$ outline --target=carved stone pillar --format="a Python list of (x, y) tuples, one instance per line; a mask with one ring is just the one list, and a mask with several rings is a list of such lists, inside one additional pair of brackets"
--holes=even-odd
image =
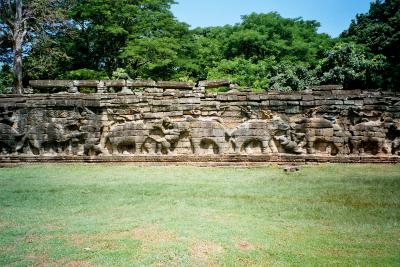
[(79, 94), (78, 85), (79, 87), (79, 81), (74, 80), (70, 86), (68, 90), (68, 93), (77, 94)]
[(132, 81), (126, 80), (125, 82), (125, 86), (122, 87), (121, 93), (124, 94), (133, 94), (132, 90), (129, 88), (132, 87)]
[(97, 85), (97, 93), (102, 94), (107, 93), (107, 88), (104, 81), (99, 81)]

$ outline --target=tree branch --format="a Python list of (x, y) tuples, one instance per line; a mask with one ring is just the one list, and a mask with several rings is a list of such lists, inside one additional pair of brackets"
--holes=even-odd
[(150, 61), (145, 61), (140, 63), (137, 59), (137, 62), (135, 64), (135, 69), (138, 69), (143, 66), (148, 64)]
[(26, 21), (24, 21), (23, 24), (22, 39), (25, 39), (25, 37), (28, 31), (28, 26)]
[(0, 17), (9, 28), (12, 32), (14, 30), (15, 26), (13, 22), (9, 17), (11, 13), (7, 14), (5, 11), (7, 6), (9, 10), (10, 13), (12, 11), (11, 7), (11, 3), (10, 0), (9, 0), (7, 4), (4, 0), (0, 0)]
[(23, 7), (22, 0), (16, 0), (16, 17), (15, 19), (19, 21), (21, 21), (23, 18)]
[(11, 0), (8, 0), (8, 4), (9, 14), (12, 14), (13, 13)]

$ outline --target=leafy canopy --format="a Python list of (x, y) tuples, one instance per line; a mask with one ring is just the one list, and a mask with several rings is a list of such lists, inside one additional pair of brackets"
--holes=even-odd
[[(398, 90), (400, 83), (399, 49), (400, 45), (400, 0), (373, 1), (369, 13), (358, 15), (347, 30), (337, 39), (317, 32), (320, 25), (317, 21), (310, 21), (299, 18), (292, 19), (284, 18), (277, 13), (258, 14), (254, 13), (242, 17), (242, 21), (234, 25), (189, 29), (189, 25), (178, 21), (169, 8), (176, 2), (168, 0), (62, 0), (58, 6), (63, 19), (62, 27), (49, 29), (39, 34), (30, 34), (28, 44), (24, 58), (24, 80), (35, 79), (87, 79), (136, 78), (164, 80), (196, 81), (206, 79), (228, 79), (241, 86), (264, 90), (272, 89), (284, 91), (305, 89), (308, 85), (335, 83), (339, 83), (349, 88), (360, 87), (379, 87)], [(3, 28), (0, 32), (0, 63), (10, 66), (11, 44), (5, 37), (8, 33)], [(1, 70), (3, 89), (9, 82), (9, 69)], [(49, 0), (33, 0), (28, 2), (40, 5)]]

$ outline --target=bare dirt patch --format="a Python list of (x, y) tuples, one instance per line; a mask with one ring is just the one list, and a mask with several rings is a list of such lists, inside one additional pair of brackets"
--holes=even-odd
[(157, 226), (151, 226), (147, 227), (143, 227), (135, 228), (132, 232), (132, 236), (136, 239), (149, 243), (160, 243), (169, 242), (173, 241), (177, 239), (175, 235), (171, 232), (164, 230), (161, 229)]
[(388, 255), (384, 250), (376, 248), (371, 249), (367, 248), (360, 249), (352, 248), (346, 248), (348, 249), (340, 248), (328, 248), (330, 249), (319, 250), (321, 251), (321, 255), (327, 255), (337, 257), (350, 257), (361, 253), (364, 255), (377, 255), (386, 256)]
[(206, 266), (217, 266), (211, 258), (211, 256), (219, 253), (223, 252), (223, 247), (220, 245), (210, 241), (197, 241), (190, 245), (190, 252), (191, 256), (197, 260), (201, 265)]
[(30, 261), (33, 261), (34, 263), (34, 264), (30, 266), (41, 267), (48, 266), (50, 261), (48, 255), (46, 254), (40, 255), (34, 254), (30, 254), (25, 257), (25, 258)]
[(235, 246), (240, 250), (244, 251), (248, 251), (255, 250), (256, 249), (254, 245), (246, 241), (241, 241)]
[(225, 223), (233, 221), (234, 219), (233, 215), (225, 214), (224, 215), (218, 214), (215, 214), (211, 215), (207, 215), (203, 216), (205, 219), (218, 222)]
[(51, 224), (46, 224), (45, 227), (46, 229), (51, 231), (63, 229), (61, 228), (63, 227), (55, 225)]
[(6, 246), (0, 246), (0, 252), (5, 252), (10, 253), (15, 251), (16, 247), (16, 245), (10, 245)]
[(61, 266), (70, 267), (88, 267), (95, 266), (86, 261), (81, 260), (79, 261), (71, 261), (64, 264)]
[(145, 247), (147, 243), (148, 244), (155, 244), (160, 243), (171, 242), (177, 240), (175, 234), (169, 231), (163, 230), (159, 227), (155, 225), (150, 225), (152, 226), (139, 227), (132, 230), (124, 231), (114, 231), (106, 232), (90, 235), (74, 234), (63, 238), (67, 238), (75, 246), (90, 250), (93, 249), (118, 249), (119, 245), (119, 241), (122, 239), (132, 239), (137, 240), (142, 242)]
[(60, 260), (54, 261), (46, 261), (37, 265), (33, 265), (36, 267), (45, 267), (49, 266), (66, 267), (92, 267), (96, 265), (93, 265), (87, 261), (83, 260), (79, 260), (67, 261), (64, 259)]

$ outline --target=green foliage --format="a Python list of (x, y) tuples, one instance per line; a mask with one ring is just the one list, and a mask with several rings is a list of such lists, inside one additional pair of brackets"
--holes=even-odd
[(383, 69), (380, 69), (374, 72), (374, 75), (380, 78), (378, 85), (394, 90), (399, 90), (400, 86), (400, 4), (400, 0), (377, 0), (372, 2), (369, 12), (365, 14), (359, 14), (351, 24), (348, 30), (343, 33), (341, 38), (349, 39), (366, 46), (369, 52), (375, 55), (383, 55), (387, 63)]
[(122, 1), (90, 0), (81, 1), (72, 1), (73, 5), (69, 9), (69, 27), (64, 29), (62, 34), (51, 35), (47, 40), (39, 38), (33, 43), (31, 52), (27, 59), (29, 70), (26, 79), (39, 78), (44, 79), (69, 76), (68, 72), (76, 70), (89, 69), (111, 77), (113, 72), (120, 68), (124, 68), (133, 79), (139, 76), (150, 77), (170, 78), (176, 70), (184, 68), (178, 64), (185, 63), (184, 59), (186, 54), (185, 45), (189, 41), (183, 41), (182, 38), (186, 38), (189, 32), (186, 24), (178, 22), (169, 10), (172, 0), (126, 0)]
[(231, 26), (225, 26), (223, 27), (197, 28), (191, 32), (192, 36), (192, 51), (194, 51), (194, 55), (190, 59), (191, 64), (194, 68), (193, 75), (196, 79), (201, 80), (207, 79), (208, 73), (207, 69), (214, 68), (221, 60), (225, 59), (223, 52), (224, 40), (231, 31)]
[(246, 59), (238, 57), (231, 60), (223, 59), (216, 67), (208, 69), (208, 79), (229, 79), (233, 83), (243, 86), (250, 87), (256, 89), (268, 89), (268, 85), (269, 85), (267, 76), (270, 68), (270, 64), (266, 61), (259, 61), (258, 64), (255, 64)]
[[(109, 78), (105, 72), (103, 71), (99, 71), (88, 69), (78, 69), (80, 70), (76, 70), (68, 71), (60, 77), (61, 79), (72, 80), (108, 80)], [(81, 87), (80, 90), (81, 93), (94, 93), (96, 92), (96, 88), (87, 88)]]
[(351, 43), (338, 43), (332, 50), (328, 51), (326, 56), (320, 63), (317, 69), (318, 75), (322, 84), (341, 84), (347, 87), (356, 87), (365, 88), (369, 86), (371, 82), (373, 82), (375, 78), (373, 73), (384, 68), (384, 57), (380, 55), (370, 55), (365, 52), (365, 47)]
[(77, 66), (106, 71), (110, 75), (118, 68), (124, 68), (130, 77), (161, 78), (169, 78), (176, 67), (177, 60), (183, 41), (179, 40), (188, 33), (188, 25), (176, 21), (169, 9), (173, 0), (137, 0), (116, 1), (94, 0), (86, 0), (81, 2), (73, 9), (72, 16), (77, 26), (75, 31), (78, 38), (72, 45), (72, 53), (78, 52), (78, 54), (71, 54), (73, 65)]
[(124, 52), (122, 53), (121, 58), (125, 59), (127, 71), (131, 77), (139, 77), (159, 79), (164, 79), (170, 77), (174, 64), (178, 58), (178, 53), (179, 45), (175, 39), (162, 37), (160, 38), (149, 38), (134, 40), (130, 41), (127, 45)]
[[(349, 28), (339, 39), (334, 39), (325, 34), (318, 34), (319, 23), (298, 18), (292, 19), (284, 18), (277, 13), (258, 14), (254, 13), (242, 17), (241, 23), (219, 27), (198, 28), (190, 30), (187, 24), (177, 21), (170, 10), (173, 0), (63, 0), (64, 10), (61, 17), (69, 24), (47, 32), (52, 34), (30, 36), (30, 49), (24, 58), (25, 80), (34, 79), (104, 79), (140, 78), (162, 80), (196, 81), (206, 79), (229, 79), (240, 86), (263, 90), (271, 89), (280, 91), (301, 90), (310, 85), (317, 84), (338, 83), (348, 87), (376, 87), (396, 89), (400, 88), (400, 25), (400, 0), (374, 1), (368, 14), (359, 14)], [(10, 63), (10, 44), (4, 37), (4, 33), (0, 33), (0, 61)], [(44, 0), (38, 0), (42, 5)]]
[(125, 69), (121, 68), (117, 68), (112, 74), (112, 79), (115, 80), (124, 79), (128, 80), (131, 79), (129, 75), (127, 73)]
[[(5, 30), (4, 31), (0, 31), (0, 64), (11, 64), (13, 60), (12, 57), (12, 42), (8, 36), (8, 32), (10, 31)], [(2, 27), (3, 26), (0, 20), (0, 27)]]
[(271, 89), (277, 91), (288, 92), (293, 90), (298, 91), (304, 90), (308, 86), (317, 84), (318, 82), (313, 71), (303, 65), (294, 65), (288, 62), (284, 62), (273, 66), (272, 69), (269, 73)]
[(301, 19), (287, 19), (283, 18), (277, 13), (259, 14), (253, 13), (242, 17), (242, 23), (236, 25), (231, 35), (227, 38), (225, 55), (229, 58), (240, 56), (257, 61), (272, 57), (278, 62), (289, 60), (293, 62), (305, 62), (316, 66), (318, 60), (322, 57), (324, 49), (330, 47), (332, 40), (325, 34), (317, 34), (319, 23), (312, 21), (305, 21)]
[(227, 86), (220, 86), (222, 87), (211, 88), (207, 88), (206, 91), (208, 93), (224, 93), (229, 91), (231, 89)]
[(32, 48), (29, 54), (24, 61), (24, 74), (27, 79), (53, 79), (57, 78), (62, 79), (66, 79), (67, 73), (70, 68), (70, 58), (67, 54), (65, 47), (61, 46), (58, 40), (50, 37), (42, 36), (36, 39), (32, 43)]
[(316, 79), (310, 76), (314, 73), (309, 70), (316, 66), (324, 55), (324, 51), (333, 45), (335, 41), (325, 34), (317, 34), (318, 23), (314, 21), (305, 21), (301, 19), (285, 19), (276, 13), (260, 14), (255, 13), (243, 17), (242, 22), (234, 26), (214, 27), (204, 29), (198, 28), (193, 31), (198, 51), (198, 58), (193, 59), (204, 70), (200, 76), (212, 79), (219, 78), (227, 78), (240, 85), (254, 88), (267, 90), (271, 85), (276, 90), (303, 90), (307, 85), (314, 84)]
[(73, 80), (105, 80), (109, 79), (105, 72), (88, 69), (78, 69), (80, 70), (75, 70), (66, 72), (62, 78), (64, 79)]
[(0, 71), (0, 94), (6, 94), (11, 93), (12, 89), (13, 77), (11, 69), (9, 66), (10, 65), (3, 65)]

